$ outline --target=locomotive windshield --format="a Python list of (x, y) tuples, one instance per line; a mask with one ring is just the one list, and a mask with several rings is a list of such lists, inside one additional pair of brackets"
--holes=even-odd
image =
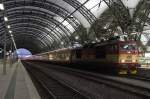
[(126, 43), (124, 44), (120, 44), (120, 50), (124, 51), (131, 50), (137, 50), (137, 45), (136, 44), (132, 44)]

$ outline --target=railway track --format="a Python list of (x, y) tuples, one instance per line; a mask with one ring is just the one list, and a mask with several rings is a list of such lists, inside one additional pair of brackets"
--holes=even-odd
[(150, 83), (150, 78), (148, 77), (146, 77), (138, 75), (132, 76), (134, 75), (130, 75), (126, 76), (123, 77), (131, 79), (139, 80), (143, 81), (148, 82)]
[[(150, 87), (143, 86), (136, 84), (138, 81), (139, 80), (130, 81), (131, 79), (120, 77), (116, 77), (98, 74), (89, 72), (84, 72), (79, 70), (69, 69), (71, 68), (66, 68), (58, 66), (54, 66), (48, 67), (50, 66), (44, 66), (48, 69), (49, 68), (54, 69), (58, 71), (70, 74), (76, 76), (80, 77), (84, 79), (86, 79), (90, 81), (92, 81), (96, 83), (104, 84), (111, 87), (116, 88), (123, 91), (137, 95), (143, 98), (144, 99), (150, 99)], [(146, 82), (142, 82), (143, 84), (147, 84)], [(135, 83), (130, 83), (130, 82), (134, 82)]]
[(42, 93), (41, 98), (44, 99), (91, 99), (91, 98), (84, 95), (75, 89), (64, 83), (57, 80), (57, 78), (55, 78), (47, 74), (43, 71), (41, 69), (37, 68), (32, 65), (28, 66), (26, 66), (27, 69), (29, 73), (32, 77), (33, 78), (35, 79), (36, 83), (42, 87), (42, 91), (41, 91)]
[(69, 70), (69, 73), (83, 78), (86, 79), (90, 80), (91, 81), (95, 81), (93, 82), (104, 84), (111, 87), (116, 88), (120, 90), (135, 94), (136, 95), (138, 95), (144, 98), (145, 99), (150, 99), (150, 89), (148, 88), (139, 86), (135, 84), (136, 85), (120, 81), (115, 79), (109, 78), (103, 76), (97, 75), (90, 73), (89, 74), (82, 72), (77, 72), (79, 73), (75, 72), (77, 73), (72, 72), (72, 74)]

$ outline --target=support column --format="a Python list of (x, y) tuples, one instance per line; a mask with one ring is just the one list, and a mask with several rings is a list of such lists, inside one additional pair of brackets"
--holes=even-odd
[(90, 28), (88, 27), (87, 26), (86, 31), (87, 39), (86, 37), (87, 43), (90, 39), (90, 36), (89, 38), (90, 34), (89, 32)]
[(6, 48), (7, 44), (6, 39), (6, 31), (4, 34), (4, 55), (3, 59), (4, 57), (3, 62), (3, 74), (6, 75), (7, 74), (6, 69)]
[(11, 68), (12, 66), (12, 59), (13, 61), (12, 52), (12, 41), (10, 46), (10, 50), (9, 54), (10, 52), (9, 60), (10, 64), (9, 64)]

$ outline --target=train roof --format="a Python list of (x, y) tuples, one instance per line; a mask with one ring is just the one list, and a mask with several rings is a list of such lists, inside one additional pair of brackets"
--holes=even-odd
[(92, 48), (100, 46), (102, 46), (110, 44), (123, 43), (133, 43), (137, 41), (129, 40), (131, 41), (127, 41), (113, 40), (109, 40), (107, 41), (94, 43), (90, 43), (83, 46), (83, 48)]
[(60, 51), (71, 50), (75, 48), (61, 48), (63, 49), (59, 49), (55, 50), (42, 53), (38, 54), (35, 55), (39, 55), (46, 54), (52, 52), (56, 52)]

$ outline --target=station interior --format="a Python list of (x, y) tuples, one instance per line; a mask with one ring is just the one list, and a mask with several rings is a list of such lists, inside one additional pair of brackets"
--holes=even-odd
[(0, 99), (122, 99), (150, 99), (150, 0), (0, 0)]

